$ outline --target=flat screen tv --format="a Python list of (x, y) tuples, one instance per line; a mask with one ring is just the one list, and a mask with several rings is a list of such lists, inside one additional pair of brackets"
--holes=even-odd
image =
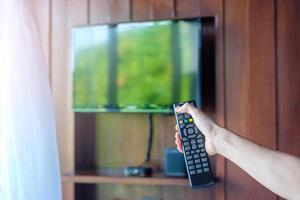
[(200, 65), (201, 31), (201, 21), (196, 19), (194, 20), (170, 20), (146, 22), (126, 23), (111, 25), (104, 25), (81, 27), (76, 27), (72, 29), (72, 48), (73, 98), (73, 108), (75, 112), (134, 112), (157, 113), (168, 113), (172, 112), (172, 104), (178, 102), (194, 99), (200, 104)]

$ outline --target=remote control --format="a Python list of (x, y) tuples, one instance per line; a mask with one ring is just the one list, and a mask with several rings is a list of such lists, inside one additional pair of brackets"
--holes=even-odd
[[(196, 126), (192, 117), (192, 116), (187, 113), (176, 113), (175, 108), (182, 105), (187, 102), (183, 102), (184, 103), (173, 104), (174, 112), (175, 110), (176, 121), (178, 125), (180, 136), (182, 141), (182, 145), (183, 149), (186, 166), (188, 176), (191, 189), (192, 188), (204, 188), (212, 186), (215, 182), (211, 169), (209, 160), (208, 155), (205, 148), (205, 140), (204, 136)], [(186, 101), (191, 104), (196, 107), (195, 101)]]

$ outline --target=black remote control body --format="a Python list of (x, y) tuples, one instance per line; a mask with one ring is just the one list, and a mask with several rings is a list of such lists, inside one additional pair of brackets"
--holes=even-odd
[[(182, 142), (183, 151), (190, 185), (191, 188), (206, 188), (211, 186), (215, 184), (214, 178), (212, 173), (208, 155), (205, 148), (205, 140), (204, 136), (196, 126), (192, 117), (192, 116), (186, 113), (176, 113), (175, 108), (182, 105), (187, 102), (183, 102), (184, 103), (172, 104), (175, 112), (177, 125), (178, 125), (180, 135)], [(186, 101), (191, 104), (196, 107), (195, 101)]]

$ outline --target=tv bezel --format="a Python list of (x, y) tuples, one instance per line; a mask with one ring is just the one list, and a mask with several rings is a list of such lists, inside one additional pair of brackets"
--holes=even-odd
[[(138, 23), (149, 22), (172, 21), (197, 21), (200, 23), (199, 42), (199, 46), (198, 73), (197, 80), (198, 84), (196, 88), (196, 99), (186, 99), (189, 100), (195, 100), (198, 106), (201, 107), (201, 64), (202, 36), (201, 31), (202, 29), (201, 18), (177, 18), (175, 19), (161, 19), (145, 20), (123, 21), (118, 23), (114, 22), (110, 23), (101, 23), (90, 25), (81, 25), (72, 27), (71, 33), (75, 29), (80, 28), (92, 27), (103, 26), (116, 26), (122, 24), (127, 24)], [(72, 71), (71, 89), (72, 93), (72, 110), (76, 113), (147, 113), (168, 114), (172, 114), (174, 111), (172, 105), (164, 105), (169, 109), (162, 109), (160, 105), (159, 108), (155, 108), (151, 109), (140, 108), (136, 109), (136, 105), (128, 105), (126, 109), (118, 106), (110, 106), (110, 108), (106, 107), (96, 108), (74, 108), (73, 99), (74, 95), (73, 84), (74, 86), (73, 73)], [(71, 34), (71, 40), (72, 68), (75, 68), (74, 63), (75, 63), (74, 59), (74, 48), (72, 47), (72, 43), (73, 39)], [(150, 104), (146, 106), (152, 107), (151, 106), (155, 107), (159, 105), (154, 104)], [(178, 104), (179, 102), (173, 102)]]

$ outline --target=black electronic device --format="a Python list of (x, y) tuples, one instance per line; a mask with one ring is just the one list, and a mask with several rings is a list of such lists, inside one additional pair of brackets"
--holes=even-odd
[(124, 175), (127, 176), (135, 176), (146, 177), (150, 177), (152, 174), (152, 169), (151, 167), (141, 166), (140, 167), (136, 166), (132, 166), (130, 167), (126, 167), (124, 170)]
[[(183, 102), (184, 103), (172, 104), (175, 112), (176, 120), (179, 130), (180, 136), (182, 140), (182, 144), (184, 155), (186, 167), (190, 185), (191, 188), (205, 188), (214, 185), (215, 181), (212, 173), (208, 155), (205, 148), (205, 140), (204, 136), (196, 126), (192, 117), (192, 116), (187, 113), (178, 113), (175, 111), (176, 107), (181, 106), (187, 102)], [(196, 107), (195, 101), (186, 101), (191, 104)]]

